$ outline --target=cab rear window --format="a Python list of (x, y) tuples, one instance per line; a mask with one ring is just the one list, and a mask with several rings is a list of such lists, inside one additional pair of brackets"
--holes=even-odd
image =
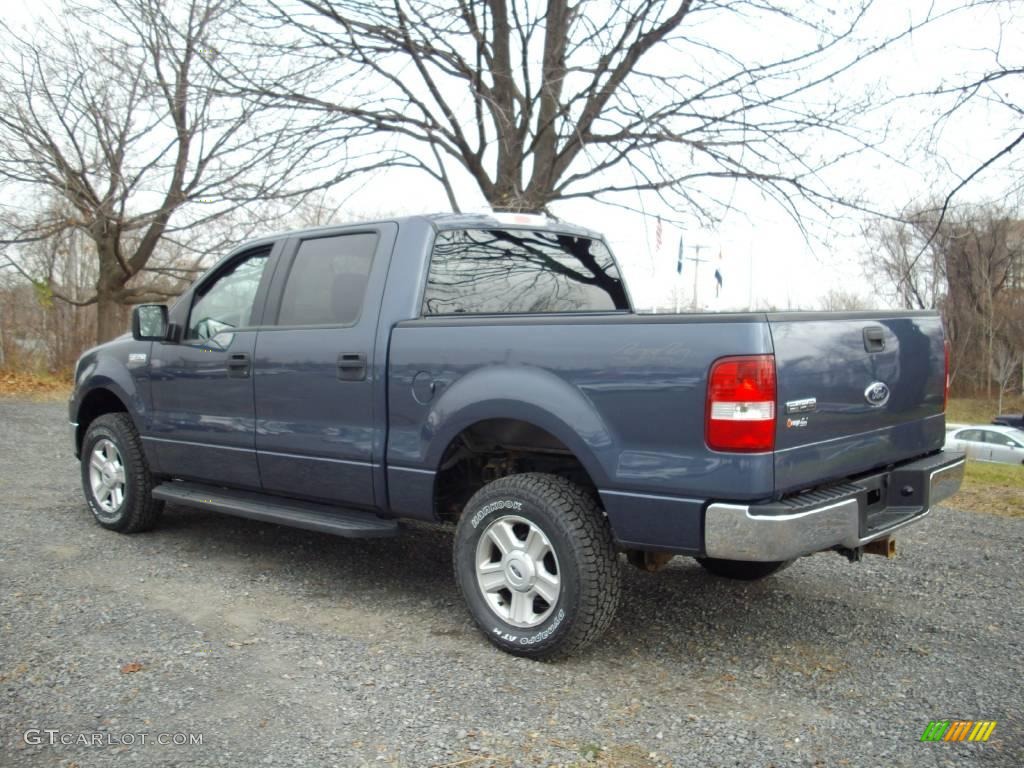
[(619, 272), (608, 248), (600, 240), (544, 230), (502, 229), (466, 229), (440, 232), (435, 240), (423, 305), (424, 315), (563, 313), (629, 310), (629, 305)]

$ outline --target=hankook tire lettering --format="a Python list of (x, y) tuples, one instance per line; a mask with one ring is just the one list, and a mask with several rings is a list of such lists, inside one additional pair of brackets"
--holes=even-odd
[(482, 519), (495, 510), (504, 509), (508, 509), (518, 511), (522, 510), (522, 502), (511, 500), (499, 500), (483, 506), (471, 519), (471, 524), (474, 529), (478, 526)]

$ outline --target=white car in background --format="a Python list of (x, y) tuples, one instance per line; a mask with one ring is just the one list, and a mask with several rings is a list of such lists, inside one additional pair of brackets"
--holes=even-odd
[(1024, 465), (1024, 431), (1013, 427), (997, 425), (947, 425), (946, 450), (964, 451), (970, 459), (993, 462)]

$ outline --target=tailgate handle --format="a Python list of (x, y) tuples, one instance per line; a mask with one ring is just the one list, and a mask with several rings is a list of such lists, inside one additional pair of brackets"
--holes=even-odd
[(863, 331), (864, 347), (868, 353), (879, 352), (885, 350), (885, 342), (884, 329), (879, 326), (871, 326), (865, 328)]

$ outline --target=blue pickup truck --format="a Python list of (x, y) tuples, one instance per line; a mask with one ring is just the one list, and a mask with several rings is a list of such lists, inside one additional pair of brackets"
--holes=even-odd
[(964, 457), (943, 451), (949, 353), (935, 312), (638, 314), (610, 249), (596, 232), (531, 216), (455, 215), (413, 217), (292, 232), (247, 243), (223, 258), (172, 306), (136, 306), (130, 334), (87, 351), (77, 365), (69, 413), (87, 503), (100, 526), (127, 534), (154, 527), (166, 502), (352, 537), (396, 536), (406, 518), (454, 527), (453, 571), (470, 613), (488, 639), (504, 651), (539, 659), (571, 653), (597, 638), (614, 619), (623, 560), (653, 571), (674, 555), (692, 556), (714, 575), (742, 579), (764, 578), (802, 556), (832, 549), (856, 561), (864, 553), (893, 554), (893, 531), (919, 519), (960, 486)]

